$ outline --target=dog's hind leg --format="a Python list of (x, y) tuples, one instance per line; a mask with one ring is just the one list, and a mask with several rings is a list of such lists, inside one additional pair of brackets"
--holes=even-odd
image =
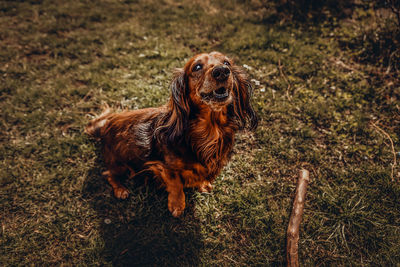
[(104, 174), (102, 175), (106, 176), (107, 180), (112, 187), (113, 189), (114, 196), (119, 199), (125, 199), (129, 196), (129, 192), (127, 188), (122, 185), (118, 179), (118, 178), (115, 177), (118, 176), (114, 174), (109, 170), (102, 173)]

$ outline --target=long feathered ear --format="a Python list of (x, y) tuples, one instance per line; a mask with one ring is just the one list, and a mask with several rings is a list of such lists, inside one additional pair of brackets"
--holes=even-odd
[(250, 99), (252, 97), (253, 89), (251, 83), (246, 75), (242, 69), (236, 66), (232, 66), (232, 71), (235, 80), (235, 84), (233, 90), (234, 95), (233, 108), (232, 106), (234, 119), (241, 130), (248, 124), (251, 130), (256, 128), (258, 124), (258, 118), (251, 104)]
[(156, 136), (160, 142), (165, 142), (170, 145), (173, 145), (181, 141), (182, 138), (187, 127), (190, 109), (188, 99), (189, 95), (185, 73), (183, 69), (176, 69), (174, 73), (173, 79), (170, 86), (171, 90), (171, 96), (170, 100), (168, 104), (168, 111), (160, 120), (155, 131)]

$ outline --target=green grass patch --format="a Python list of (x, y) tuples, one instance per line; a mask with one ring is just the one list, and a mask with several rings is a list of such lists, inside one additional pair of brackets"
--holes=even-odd
[[(298, 172), (303, 166), (310, 171), (311, 177), (299, 242), (300, 262), (306, 265), (341, 265), (394, 266), (400, 262), (400, 167), (394, 166), (394, 183), (391, 177), (393, 157), (389, 139), (370, 125), (374, 121), (392, 138), (396, 154), (400, 151), (400, 85), (398, 68), (386, 58), (381, 65), (356, 59), (358, 55), (366, 56), (360, 31), (352, 32), (352, 28), (368, 24), (373, 17), (367, 15), (372, 7), (358, 7), (352, 20), (336, 18), (329, 14), (323, 21), (301, 22), (283, 18), (273, 6), (253, 1), (235, 1), (230, 5), (213, 2), (163, 1), (7, 1), (0, 3), (0, 199), (0, 262), (5, 266), (43, 265), (190, 266), (234, 266), (285, 265), (286, 233)], [(232, 160), (217, 179), (212, 194), (202, 194), (187, 190), (187, 209), (182, 218), (175, 219), (167, 212), (167, 193), (141, 181), (126, 181), (132, 196), (126, 201), (116, 200), (111, 193), (111, 188), (101, 176), (104, 167), (99, 146), (82, 133), (90, 114), (99, 113), (105, 102), (116, 109), (133, 109), (161, 105), (169, 98), (168, 84), (174, 68), (181, 67), (194, 53), (217, 50), (232, 56), (239, 65), (245, 65), (254, 82), (255, 91), (253, 102), (262, 121), (254, 133), (245, 132), (238, 135)]]

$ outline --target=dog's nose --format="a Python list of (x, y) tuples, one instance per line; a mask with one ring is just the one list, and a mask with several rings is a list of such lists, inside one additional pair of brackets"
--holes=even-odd
[(214, 79), (221, 82), (226, 80), (228, 77), (230, 73), (230, 69), (227, 66), (223, 65), (221, 66), (216, 66), (212, 71), (212, 75)]

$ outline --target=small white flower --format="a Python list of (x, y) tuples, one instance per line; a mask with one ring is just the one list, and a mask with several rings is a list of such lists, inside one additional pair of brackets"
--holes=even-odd
[(128, 79), (132, 77), (133, 75), (128, 73), (126, 74), (124, 74), (123, 77), (124, 79)]
[(255, 83), (256, 86), (259, 86), (260, 85), (260, 81), (259, 81), (255, 79), (251, 79), (251, 81)]
[(252, 68), (252, 67), (246, 64), (243, 64), (243, 67), (248, 70), (251, 70)]

